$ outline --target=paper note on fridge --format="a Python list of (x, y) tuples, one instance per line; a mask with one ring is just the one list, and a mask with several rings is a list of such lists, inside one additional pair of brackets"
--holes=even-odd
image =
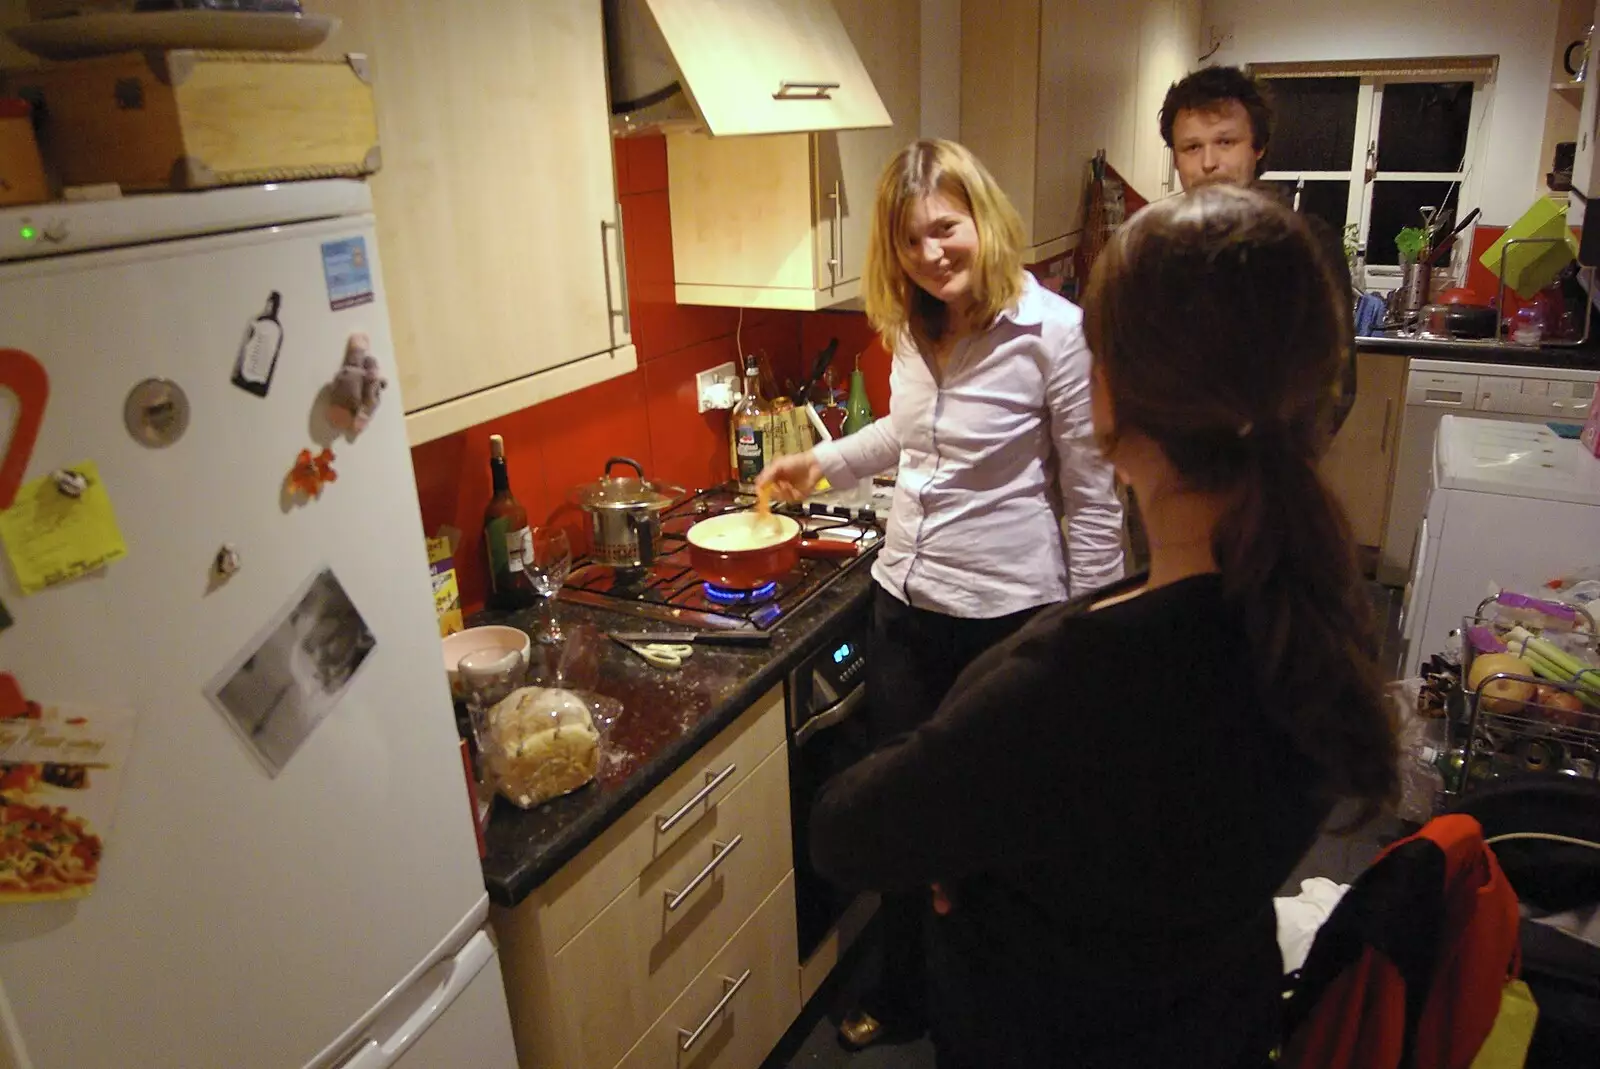
[(45, 475), (22, 486), (12, 507), (0, 512), (0, 537), (23, 592), (29, 595), (82, 576), (128, 555), (108, 492), (94, 462), (87, 461), (66, 469), (83, 477), (84, 485), (77, 497), (64, 492), (53, 475)]
[(32, 704), (22, 716), (0, 720), (0, 904), (80, 897), (88, 893), (98, 878), (104, 838), (110, 832), (119, 797), (122, 775), (131, 747), (135, 718), (132, 711)]

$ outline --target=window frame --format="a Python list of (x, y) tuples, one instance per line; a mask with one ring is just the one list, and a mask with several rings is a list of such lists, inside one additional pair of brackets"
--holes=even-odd
[[(1408, 70), (1378, 73), (1368, 70), (1342, 72), (1327, 65), (1272, 64), (1272, 69), (1255, 71), (1268, 85), (1301, 77), (1350, 77), (1359, 79), (1356, 119), (1349, 170), (1266, 170), (1258, 176), (1265, 182), (1345, 181), (1349, 183), (1344, 227), (1356, 223), (1358, 248), (1367, 248), (1376, 183), (1419, 181), (1456, 183), (1452, 201), (1459, 220), (1463, 205), (1478, 203), (1486, 142), (1483, 131), (1491, 111), (1496, 69), (1460, 69), (1442, 63), (1438, 69), (1421, 69), (1428, 61), (1410, 61)], [(1381, 131), (1383, 89), (1386, 84), (1472, 82), (1473, 90), (1463, 162), (1457, 171), (1423, 172), (1376, 171), (1376, 153)], [(1365, 269), (1364, 289), (1388, 290), (1399, 285), (1399, 265), (1368, 265)], [(1453, 270), (1466, 260), (1471, 240), (1458, 241), (1450, 259)]]

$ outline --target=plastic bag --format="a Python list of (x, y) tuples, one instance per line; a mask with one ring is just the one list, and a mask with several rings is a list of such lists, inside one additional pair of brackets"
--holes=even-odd
[(499, 793), (521, 808), (529, 808), (582, 787), (595, 777), (599, 764), (601, 734), (585, 701), (574, 692), (558, 688), (522, 687), (488, 709), (486, 729), (487, 770)]

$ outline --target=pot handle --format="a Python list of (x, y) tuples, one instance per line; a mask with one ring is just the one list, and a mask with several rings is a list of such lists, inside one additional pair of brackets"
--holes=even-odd
[(654, 562), (656, 548), (655, 541), (651, 536), (651, 530), (654, 518), (653, 513), (634, 511), (628, 514), (628, 521), (635, 534), (637, 542), (639, 567), (647, 567)]
[(637, 461), (626, 457), (611, 457), (606, 462), (603, 475), (608, 478), (612, 467), (619, 464), (630, 466), (635, 472), (640, 480), (644, 479), (642, 467)]

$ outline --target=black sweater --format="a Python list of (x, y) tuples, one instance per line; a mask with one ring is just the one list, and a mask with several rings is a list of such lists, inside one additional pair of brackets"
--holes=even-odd
[(1271, 899), (1313, 839), (1328, 809), (1311, 795), (1309, 766), (1265, 717), (1251, 681), (1248, 646), (1237, 614), (1222, 603), (1219, 576), (1198, 576), (1090, 613), (1085, 599), (1044, 611), (1017, 635), (984, 654), (963, 674), (932, 720), (834, 778), (819, 795), (811, 820), (812, 855), (819, 870), (849, 888), (894, 890), (941, 883), (956, 906), (935, 924), (933, 965), (940, 1027), (973, 1062), (987, 1067), (1233, 1065), (1261, 1056), (1274, 1038), (1280, 970)]

